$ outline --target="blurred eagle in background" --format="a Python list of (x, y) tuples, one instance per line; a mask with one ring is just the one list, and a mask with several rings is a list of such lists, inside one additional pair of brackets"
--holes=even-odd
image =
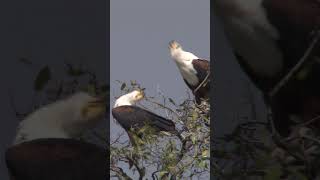
[(76, 139), (83, 133), (89, 129), (94, 127), (104, 117), (106, 110), (106, 97), (96, 97), (84, 92), (78, 92), (65, 99), (60, 100), (42, 107), (32, 113), (23, 120), (19, 125), (13, 145), (7, 149), (5, 156), (7, 165), (11, 178), (15, 180), (51, 180), (55, 179), (64, 180), (76, 179), (80, 180), (99, 179), (103, 180), (107, 176), (105, 160), (107, 153), (105, 149), (93, 144), (84, 142)]
[[(270, 106), (273, 113), (273, 119), (276, 129), (282, 135), (287, 137), (290, 133), (290, 127), (298, 123), (306, 122), (320, 115), (320, 62), (319, 58), (320, 52), (319, 32), (320, 20), (320, 2), (315, 0), (216, 0), (213, 2), (214, 12), (220, 20), (222, 24), (229, 42), (240, 65), (258, 88), (264, 93), (266, 101)], [(311, 126), (319, 129), (320, 121), (315, 121)]]

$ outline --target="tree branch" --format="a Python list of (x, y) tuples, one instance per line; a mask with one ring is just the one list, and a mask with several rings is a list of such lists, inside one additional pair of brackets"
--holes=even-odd
[(280, 80), (273, 89), (269, 92), (269, 96), (272, 97), (289, 81), (292, 76), (298, 72), (308, 59), (312, 53), (312, 52), (316, 46), (319, 41), (320, 37), (320, 32), (319, 29), (316, 33), (314, 38), (310, 45), (304, 54), (295, 66)]

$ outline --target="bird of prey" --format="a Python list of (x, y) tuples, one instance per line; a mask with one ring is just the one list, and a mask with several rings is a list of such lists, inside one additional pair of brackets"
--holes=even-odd
[(175, 62), (182, 76), (182, 77), (186, 84), (192, 91), (195, 96), (195, 100), (199, 105), (201, 103), (201, 99), (209, 99), (210, 87), (210, 81), (209, 74), (210, 68), (210, 64), (209, 60), (201, 59), (192, 53), (187, 51), (183, 50), (182, 46), (176, 41), (172, 40), (169, 44), (169, 48), (171, 57)]
[(93, 144), (81, 141), (75, 139), (82, 133), (89, 129), (94, 127), (99, 121), (103, 119), (106, 109), (106, 99), (101, 97), (95, 97), (83, 92), (79, 92), (67, 98), (42, 107), (29, 115), (20, 123), (13, 145), (7, 149), (5, 156), (7, 165), (11, 178), (15, 180), (68, 180), (75, 179), (80, 180), (101, 179), (106, 179), (105, 160), (107, 153), (105, 149)]
[[(214, 12), (218, 17), (223, 26), (226, 35), (233, 49), (239, 63), (255, 84), (264, 94), (268, 103), (271, 107), (276, 128), (282, 135), (287, 136), (290, 132), (289, 127), (295, 124), (295, 121), (304, 122), (308, 121), (316, 116), (320, 113), (320, 71), (319, 57), (320, 53), (319, 37), (320, 17), (320, 3), (316, 0), (249, 0), (245, 1), (237, 0), (213, 0)], [(312, 123), (320, 128), (319, 123)]]
[(170, 120), (160, 116), (152, 112), (146, 110), (135, 105), (136, 102), (141, 101), (144, 97), (144, 92), (141, 90), (135, 90), (127, 94), (123, 95), (117, 99), (112, 110), (112, 115), (126, 131), (128, 134), (130, 139), (134, 144), (134, 140), (132, 138), (131, 129), (139, 130), (146, 125), (150, 125), (157, 133), (161, 131), (167, 132), (171, 133), (176, 134), (175, 123)]

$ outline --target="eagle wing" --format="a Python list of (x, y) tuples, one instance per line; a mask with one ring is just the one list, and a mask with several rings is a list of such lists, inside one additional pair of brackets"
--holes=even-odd
[(192, 63), (194, 67), (197, 72), (197, 75), (200, 81), (200, 83), (205, 79), (207, 75), (210, 70), (210, 62), (206, 60), (200, 59), (196, 59), (192, 61)]
[(129, 130), (131, 127), (136, 128), (141, 128), (145, 125), (148, 124), (155, 128), (156, 130), (161, 131), (175, 132), (175, 125), (172, 121), (162, 117), (158, 115), (141, 108), (136, 106), (120, 106), (112, 109), (112, 114), (113, 116), (120, 124), (125, 130)]

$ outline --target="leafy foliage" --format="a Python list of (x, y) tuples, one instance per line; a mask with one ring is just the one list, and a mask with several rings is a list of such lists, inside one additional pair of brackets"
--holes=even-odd
[[(199, 106), (195, 104), (193, 100), (187, 99), (179, 105), (173, 98), (165, 97), (162, 93), (158, 93), (157, 97), (145, 97), (147, 108), (145, 104), (137, 104), (151, 111), (164, 111), (167, 118), (172, 120), (176, 123), (176, 128), (180, 133), (180, 135), (169, 134), (165, 133), (155, 134), (151, 127), (147, 125), (144, 128), (130, 132), (144, 133), (142, 136), (134, 136), (135, 144), (130, 143), (127, 137), (123, 143), (120, 139), (127, 133), (122, 133), (111, 142), (111, 153), (110, 157), (111, 161), (110, 168), (112, 177), (120, 179), (142, 179), (146, 178), (159, 179), (167, 179), (174, 178), (178, 179), (196, 177), (209, 177), (210, 161), (210, 115), (209, 117), (210, 106), (208, 102), (205, 102)], [(124, 94), (136, 89), (145, 90), (137, 81), (124, 82), (118, 81), (120, 91)]]
[[(37, 93), (34, 98), (32, 106), (30, 110), (25, 113), (21, 113), (16, 110), (16, 107), (13, 107), (17, 117), (20, 119), (22, 119), (39, 107), (45, 104), (53, 102), (66, 97), (78, 91), (84, 91), (89, 93), (93, 95), (99, 95), (109, 97), (109, 86), (104, 82), (99, 81), (96, 76), (95, 73), (84, 67), (78, 66), (73, 65), (65, 62), (65, 69), (59, 69), (59, 75), (63, 74), (62, 78), (55, 77), (56, 74), (53, 74), (52, 68), (47, 65), (43, 66), (38, 72), (33, 83), (34, 85), (34, 89)], [(106, 135), (105, 129), (102, 131), (95, 130), (90, 133), (90, 137), (86, 136), (78, 137), (81, 139), (85, 138), (90, 141), (100, 142), (98, 143), (105, 145), (105, 146), (109, 144), (106, 139), (107, 135)], [(19, 62), (29, 65), (29, 67), (37, 68), (37, 64), (33, 63), (30, 59), (24, 58), (20, 58)], [(36, 99), (41, 99), (37, 102)]]
[(271, 121), (267, 122), (249, 121), (238, 125), (232, 132), (222, 137), (215, 137), (212, 141), (213, 147), (211, 154), (213, 159), (212, 163), (214, 175), (219, 179), (242, 179), (255, 180), (300, 179), (315, 179), (317, 176), (319, 161), (319, 142), (318, 144), (319, 135), (315, 134), (311, 129), (301, 124), (293, 129), (292, 134), (287, 138), (280, 137), (273, 127)]

